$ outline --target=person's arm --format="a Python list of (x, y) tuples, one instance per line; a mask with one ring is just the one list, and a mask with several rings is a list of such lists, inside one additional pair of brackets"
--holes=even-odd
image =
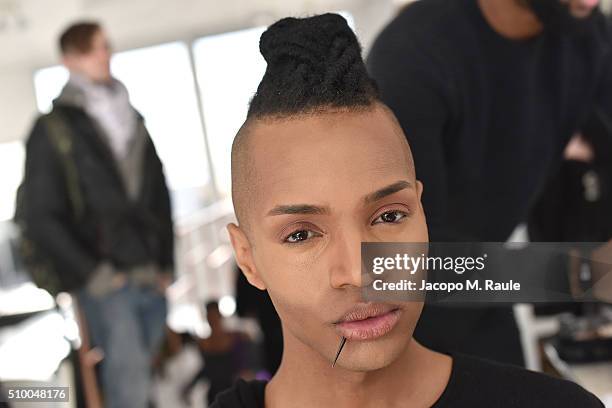
[(71, 230), (70, 225), (73, 215), (66, 184), (66, 179), (59, 154), (52, 144), (43, 120), (38, 120), (35, 125), (26, 144), (26, 154), (24, 196), (25, 209), (24, 214), (27, 227), (27, 235), (53, 260), (54, 264), (63, 268), (57, 272), (63, 275), (62, 281), (70, 280), (79, 285), (86, 281), (96, 266), (96, 260), (83, 246)]
[(163, 268), (169, 271), (173, 271), (174, 267), (174, 236), (171, 206), (169, 192), (162, 172), (162, 180), (160, 188), (161, 214), (163, 226), (163, 240), (161, 257), (160, 262)]
[(159, 235), (160, 233), (160, 251), (158, 260), (161, 270), (168, 274), (173, 274), (174, 268), (174, 235), (172, 215), (172, 210), (170, 196), (162, 164), (152, 142), (150, 142), (149, 146), (156, 173), (156, 195), (155, 204), (156, 208), (155, 215), (160, 226)]
[[(580, 130), (590, 144), (593, 150), (594, 161), (597, 163), (606, 163), (612, 160), (612, 51), (608, 51), (599, 70), (599, 79), (597, 84), (594, 105), (582, 122)], [(612, 35), (609, 40), (610, 47), (612, 47)]]
[(443, 135), (449, 120), (449, 110), (440, 72), (433, 58), (429, 58), (426, 51), (417, 49), (417, 46), (395, 33), (383, 33), (374, 44), (367, 60), (368, 70), (377, 83), (384, 103), (394, 112), (408, 140), (415, 162), (416, 176), (424, 185), (422, 200), (425, 209), (432, 241), (439, 240), (455, 240), (461, 233), (450, 229), (445, 221), (448, 201), (448, 177), (446, 151)]

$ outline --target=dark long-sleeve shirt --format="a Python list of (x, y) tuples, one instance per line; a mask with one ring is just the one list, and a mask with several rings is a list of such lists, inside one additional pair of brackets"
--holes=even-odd
[(384, 101), (395, 113), (410, 143), (415, 160), (417, 178), (424, 182), (423, 200), (432, 240), (505, 241), (517, 225), (525, 219), (530, 204), (552, 170), (558, 167), (564, 147), (574, 132), (579, 131), (597, 104), (610, 108), (612, 67), (610, 63), (610, 37), (605, 19), (599, 10), (591, 20), (590, 27), (579, 34), (545, 28), (543, 33), (531, 39), (515, 41), (503, 37), (490, 27), (475, 0), (422, 0), (410, 5), (383, 31), (375, 42), (368, 58), (369, 70), (378, 83)]
[[(373, 45), (367, 63), (371, 74), (378, 83), (383, 100), (394, 112), (409, 141), (415, 161), (416, 175), (424, 184), (423, 202), (432, 241), (505, 241), (519, 223), (526, 219), (530, 207), (550, 174), (558, 168), (565, 145), (575, 132), (587, 128), (596, 108), (608, 115), (612, 112), (612, 73), (609, 30), (604, 16), (598, 10), (581, 30), (565, 31), (546, 25), (542, 33), (532, 38), (518, 41), (505, 38), (490, 26), (475, 0), (421, 0), (406, 7), (382, 32)], [(426, 306), (414, 336), (430, 347), (443, 351), (457, 351), (515, 364), (523, 364), (519, 335), (511, 309), (489, 307), (455, 309)]]

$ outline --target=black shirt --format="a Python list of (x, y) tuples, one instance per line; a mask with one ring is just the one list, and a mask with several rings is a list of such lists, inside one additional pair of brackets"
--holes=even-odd
[[(447, 387), (432, 408), (449, 408), (453, 407), (488, 408), (604, 408), (603, 404), (593, 395), (574, 383), (507, 365), (503, 365), (463, 355), (454, 355), (452, 371)], [(211, 408), (263, 408), (266, 381), (248, 381), (240, 380), (231, 388), (218, 395)]]
[(395, 113), (411, 146), (415, 161), (417, 178), (424, 182), (423, 200), (432, 241), (505, 241), (517, 225), (526, 218), (530, 204), (552, 170), (558, 167), (564, 147), (573, 133), (581, 129), (596, 104), (602, 105), (610, 114), (612, 89), (610, 58), (611, 37), (603, 14), (597, 9), (586, 28), (578, 32), (563, 31), (548, 27), (539, 35), (530, 39), (517, 41), (505, 38), (491, 28), (475, 0), (422, 0), (409, 5), (379, 35), (368, 56), (368, 69), (379, 86), (383, 100)]

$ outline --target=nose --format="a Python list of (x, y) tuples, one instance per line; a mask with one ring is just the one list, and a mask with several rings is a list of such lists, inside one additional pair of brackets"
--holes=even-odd
[(329, 253), (331, 258), (329, 271), (330, 287), (337, 289), (349, 287), (361, 287), (362, 282), (361, 269), (361, 243), (363, 239), (361, 232), (356, 229), (344, 229), (335, 236)]

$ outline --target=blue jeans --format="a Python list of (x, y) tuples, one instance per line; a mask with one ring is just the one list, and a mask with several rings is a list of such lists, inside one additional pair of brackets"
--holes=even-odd
[(101, 383), (103, 390), (104, 406), (108, 408), (146, 408), (150, 399), (151, 377), (151, 363), (163, 340), (167, 307), (165, 298), (153, 287), (139, 287), (129, 283), (101, 298), (92, 297), (84, 289), (78, 293), (80, 305), (85, 315), (92, 346), (100, 347), (104, 352), (104, 358), (101, 364)]

